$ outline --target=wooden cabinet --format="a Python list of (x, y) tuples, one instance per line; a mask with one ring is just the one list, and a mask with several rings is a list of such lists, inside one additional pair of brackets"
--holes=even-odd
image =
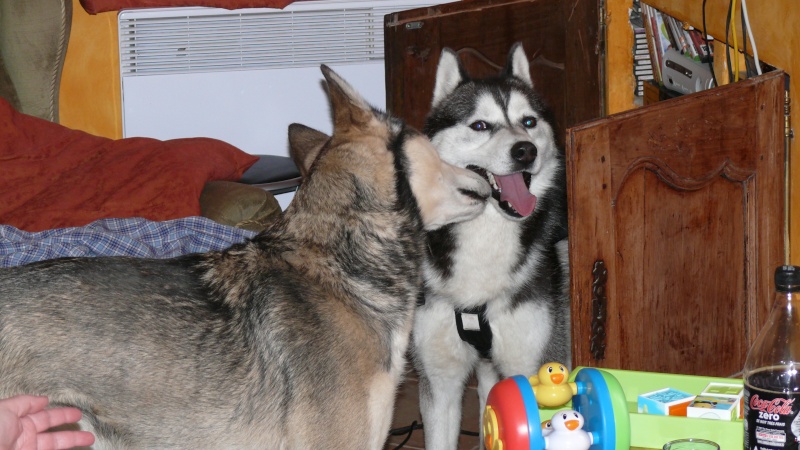
[(520, 1), (467, 1), (393, 14), (386, 17), (387, 109), (419, 127), (428, 111), (439, 54), (444, 46), (456, 50), (470, 71), (487, 75), (499, 71), (513, 42), (522, 40), (530, 59), (533, 82), (551, 104), (567, 145), (571, 267), (573, 364), (625, 369), (724, 376), (740, 371), (747, 351), (770, 305), (773, 269), (784, 261), (784, 74), (778, 73), (588, 122), (603, 115), (603, 41), (598, 19), (603, 13), (597, 1), (524, 0)]
[(752, 80), (670, 100), (568, 129), (567, 148), (573, 347), (574, 364), (636, 370), (729, 376), (742, 369), (747, 350), (771, 306), (774, 268), (784, 262), (784, 177), (783, 112), (785, 76), (777, 71)]

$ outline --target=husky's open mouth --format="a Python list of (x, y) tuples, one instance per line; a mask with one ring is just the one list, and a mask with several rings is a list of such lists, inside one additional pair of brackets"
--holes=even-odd
[(537, 197), (530, 193), (529, 189), (531, 181), (531, 173), (524, 171), (502, 176), (493, 174), (482, 168), (470, 164), (467, 169), (471, 170), (480, 175), (487, 180), (492, 188), (492, 196), (498, 203), (501, 209), (509, 215), (513, 217), (520, 218), (529, 216), (534, 211), (537, 201)]

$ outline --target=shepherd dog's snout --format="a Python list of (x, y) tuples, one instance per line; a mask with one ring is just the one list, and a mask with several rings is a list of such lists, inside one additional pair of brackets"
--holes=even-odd
[(536, 147), (532, 142), (526, 141), (518, 141), (511, 147), (510, 154), (512, 159), (520, 164), (524, 167), (526, 167), (533, 163), (537, 156), (538, 152)]

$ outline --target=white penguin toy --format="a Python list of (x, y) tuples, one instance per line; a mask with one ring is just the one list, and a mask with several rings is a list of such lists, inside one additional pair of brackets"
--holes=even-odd
[(585, 419), (579, 412), (572, 410), (564, 410), (555, 414), (551, 419), (552, 431), (544, 437), (546, 450), (588, 450), (591, 446), (593, 442), (593, 437), (590, 433), (582, 429), (584, 424)]

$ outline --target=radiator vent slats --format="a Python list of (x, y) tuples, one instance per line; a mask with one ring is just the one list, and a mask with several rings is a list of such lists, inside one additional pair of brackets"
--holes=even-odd
[(179, 8), (186, 13), (165, 15), (165, 17), (119, 16), (120, 65), (123, 76), (254, 69), (306, 67), (322, 64), (337, 64), (381, 62), (384, 56), (383, 29), (383, 16), (388, 13), (422, 6), (418, 3), (405, 5), (394, 2), (376, 1), (374, 6), (368, 6), (313, 10), (266, 9), (216, 10), (212, 15), (207, 8)]

